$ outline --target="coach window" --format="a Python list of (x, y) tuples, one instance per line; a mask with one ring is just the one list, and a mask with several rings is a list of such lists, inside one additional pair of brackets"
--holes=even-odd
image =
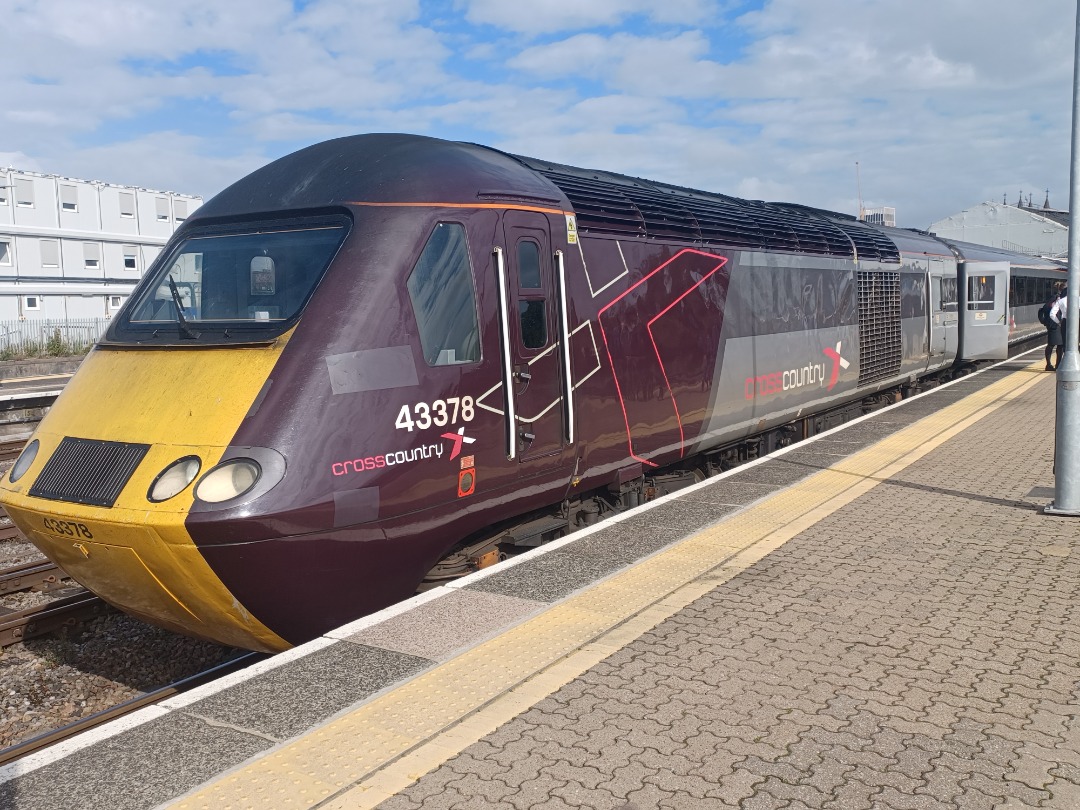
[(542, 288), (539, 244), (530, 240), (523, 240), (518, 243), (518, 270), (520, 295), (518, 303), (521, 338), (523, 346), (528, 349), (539, 349), (547, 344), (546, 323), (546, 298), (529, 296), (531, 291), (538, 291)]
[(940, 290), (941, 310), (947, 312), (955, 312), (958, 306), (957, 291), (957, 282), (955, 278), (942, 277), (940, 279)]
[(418, 326), (425, 359), (432, 366), (453, 365), (474, 362), (480, 360), (480, 341), (468, 247), (464, 227), (456, 223), (439, 223), (430, 236), (407, 282), (407, 286)]
[(996, 278), (992, 276), (971, 276), (968, 280), (968, 310), (990, 310), (994, 309), (995, 293), (995, 284)]

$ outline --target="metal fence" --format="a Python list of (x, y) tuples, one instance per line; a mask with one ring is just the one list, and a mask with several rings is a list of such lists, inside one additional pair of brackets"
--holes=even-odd
[(97, 340), (109, 323), (108, 318), (88, 318), (59, 320), (46, 319), (0, 320), (0, 360), (29, 357), (79, 355), (85, 353)]

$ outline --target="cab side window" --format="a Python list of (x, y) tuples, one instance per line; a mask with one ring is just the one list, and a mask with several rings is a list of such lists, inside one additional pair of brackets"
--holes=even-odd
[(518, 243), (519, 296), (518, 304), (522, 345), (529, 350), (543, 348), (547, 343), (547, 331), (546, 300), (542, 296), (540, 249), (536, 242), (529, 240), (523, 240)]
[(480, 360), (480, 341), (471, 267), (464, 227), (457, 223), (439, 223), (431, 234), (407, 282), (407, 286), (419, 329), (421, 342), (426, 362), (433, 366), (462, 364)]

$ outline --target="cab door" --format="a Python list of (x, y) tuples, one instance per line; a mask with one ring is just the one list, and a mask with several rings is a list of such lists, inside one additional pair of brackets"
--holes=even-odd
[(533, 473), (558, 465), (566, 444), (565, 409), (563, 403), (562, 365), (563, 353), (559, 351), (560, 291), (555, 272), (547, 218), (539, 213), (511, 210), (504, 213), (503, 228), (505, 244), (505, 286), (508, 348), (504, 362), (510, 364), (504, 378), (509, 380), (513, 398), (513, 420), (508, 424), (517, 459)]

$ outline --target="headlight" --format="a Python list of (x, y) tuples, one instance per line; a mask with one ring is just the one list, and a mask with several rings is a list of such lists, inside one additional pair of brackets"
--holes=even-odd
[(260, 478), (261, 469), (258, 463), (250, 459), (233, 459), (225, 462), (212, 469), (200, 480), (195, 490), (195, 495), (198, 499), (208, 503), (219, 503), (239, 497), (253, 488)]
[(14, 484), (25, 474), (35, 459), (40, 446), (38, 440), (34, 439), (25, 447), (13, 466), (10, 472), (10, 481)]
[(187, 456), (172, 463), (163, 470), (154, 481), (148, 491), (147, 498), (152, 502), (163, 502), (175, 496), (184, 490), (196, 477), (201, 467), (201, 460), (194, 456)]

